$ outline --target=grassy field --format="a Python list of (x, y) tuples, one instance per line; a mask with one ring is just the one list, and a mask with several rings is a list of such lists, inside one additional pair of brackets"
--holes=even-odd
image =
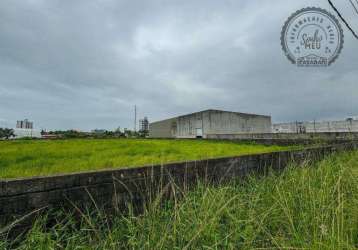
[(286, 169), (283, 174), (272, 173), (266, 178), (250, 178), (245, 182), (235, 182), (217, 187), (210, 187), (199, 184), (195, 190), (185, 194), (182, 199), (169, 201), (163, 208), (156, 203), (149, 205), (142, 216), (126, 215), (118, 215), (110, 227), (105, 217), (83, 214), (81, 225), (75, 224), (72, 216), (57, 214), (58, 221), (55, 226), (45, 229), (46, 218), (39, 219), (25, 239), (14, 241), (0, 240), (0, 250), (16, 246), (20, 249), (311, 249), (358, 249), (358, 151), (330, 157), (314, 166)]
[(251, 144), (242, 144), (226, 141), (184, 140), (153, 140), (145, 139), (141, 140), (131, 139), (110, 139), (106, 140), (102, 139), (74, 139), (72, 140), (55, 140), (51, 141), (37, 140), (9, 141), (0, 141), (0, 178), (9, 178), (52, 175), (51, 174), (67, 173), (108, 168), (137, 166), (166, 163), (170, 162), (194, 160), (217, 157), (259, 153), (283, 150), (285, 150), (291, 147), (267, 146)]

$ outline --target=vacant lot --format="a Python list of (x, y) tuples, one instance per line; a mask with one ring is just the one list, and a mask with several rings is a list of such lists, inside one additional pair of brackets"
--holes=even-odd
[(16, 245), (21, 249), (353, 249), (357, 249), (358, 245), (358, 151), (330, 157), (314, 166), (288, 168), (281, 174), (273, 173), (265, 178), (251, 178), (245, 182), (241, 181), (216, 187), (200, 185), (194, 191), (187, 193), (180, 199), (174, 199), (161, 207), (157, 201), (149, 205), (143, 214), (139, 216), (133, 214), (116, 216), (110, 223), (95, 210), (82, 215), (82, 223), (76, 224), (73, 216), (56, 212), (57, 224), (51, 227), (46, 227), (46, 217), (39, 219), (28, 235), (15, 241), (0, 237), (0, 249), (10, 249)]
[(0, 178), (8, 178), (51, 175), (52, 174), (75, 172), (108, 168), (125, 167), (158, 164), (179, 161), (184, 161), (227, 156), (232, 156), (285, 150), (289, 147), (254, 145), (256, 144), (242, 144), (226, 141), (184, 140), (153, 140), (145, 139), (141, 140), (131, 139), (112, 139), (102, 140), (80, 139), (78, 140), (64, 140), (46, 141), (40, 140), (8, 141), (0, 141)]

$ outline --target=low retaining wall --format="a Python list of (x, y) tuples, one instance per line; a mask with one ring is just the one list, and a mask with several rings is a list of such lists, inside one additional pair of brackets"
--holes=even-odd
[(262, 144), (273, 145), (271, 144), (285, 145), (300, 144), (307, 145), (319, 142), (320, 143), (338, 144), (341, 143), (348, 143), (352, 141), (358, 141), (358, 132), (323, 132), (321, 133), (304, 133), (300, 134), (294, 133), (272, 133), (250, 134), (208, 134), (206, 138), (208, 139), (225, 140), (234, 140), (241, 141), (256, 142)]
[(325, 140), (329, 141), (340, 140), (358, 140), (358, 132), (323, 132), (321, 133), (265, 133), (253, 134), (248, 133), (246, 134), (242, 133), (234, 134), (208, 134), (207, 137), (209, 139), (269, 139), (292, 140)]
[(0, 180), (0, 225), (6, 225), (23, 216), (44, 208), (48, 208), (78, 204), (82, 206), (91, 206), (95, 203), (102, 208), (113, 208), (117, 210), (125, 209), (127, 202), (139, 205), (146, 201), (146, 195), (154, 191), (162, 189), (172, 182), (185, 188), (199, 181), (218, 182), (244, 177), (253, 172), (264, 173), (268, 167), (279, 170), (284, 168), (291, 162), (301, 163), (306, 160), (318, 160), (333, 152), (350, 150), (358, 148), (356, 143), (338, 145), (319, 147), (302, 150), (269, 153), (236, 157), (231, 157), (152, 166), (136, 168), (127, 168), (81, 173), (27, 179), (5, 180)]

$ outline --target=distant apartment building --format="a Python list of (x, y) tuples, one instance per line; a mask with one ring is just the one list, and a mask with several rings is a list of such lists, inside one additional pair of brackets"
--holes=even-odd
[(24, 119), (26, 120), (21, 120), (17, 121), (16, 128), (21, 129), (33, 129), (33, 122), (28, 121), (28, 119)]
[(145, 118), (139, 120), (139, 131), (149, 131), (149, 122), (147, 117), (143, 117)]

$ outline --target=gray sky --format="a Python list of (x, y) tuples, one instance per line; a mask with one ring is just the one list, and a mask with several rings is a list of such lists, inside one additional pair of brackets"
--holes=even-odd
[(274, 122), (302, 120), (342, 119), (351, 115), (358, 115), (358, 41), (344, 28), (345, 41), (342, 53), (334, 64), (326, 68), (299, 68), (291, 64), (283, 54), (280, 43), (280, 32), (285, 21), (294, 12), (301, 8), (312, 6), (324, 8), (333, 13), (326, 0), (274, 0), (221, 0), (160, 1), (118, 0), (88, 1), (81, 0), (1, 0), (0, 5), (0, 126), (15, 126), (16, 120), (26, 118), (33, 120), (36, 128), (59, 129), (73, 128), (87, 130), (98, 128), (112, 129), (119, 126), (133, 128), (133, 105), (138, 105), (139, 117), (148, 116), (151, 121), (210, 108), (271, 115)]

